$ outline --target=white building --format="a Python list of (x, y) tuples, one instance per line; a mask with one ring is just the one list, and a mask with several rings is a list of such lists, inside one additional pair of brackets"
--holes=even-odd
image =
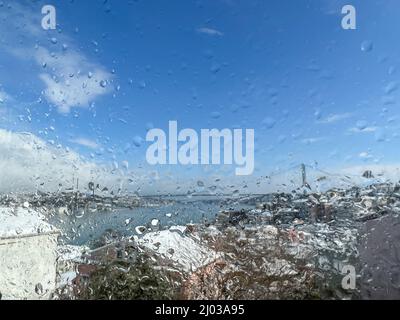
[(31, 300), (48, 299), (54, 290), (56, 278), (57, 242), (59, 231), (44, 220), (43, 216), (33, 210), (26, 208), (8, 208), (0, 207), (0, 298), (6, 300), (21, 300), (26, 299)]

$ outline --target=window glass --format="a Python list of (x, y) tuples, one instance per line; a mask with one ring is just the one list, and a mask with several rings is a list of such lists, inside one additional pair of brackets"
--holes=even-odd
[(286, 0), (275, 1), (239, 0), (158, 1), (154, 0), (38, 1), (0, 0), (0, 299), (102, 299), (121, 300), (144, 299), (210, 299), (215, 300), (270, 299), (400, 299), (399, 222), (400, 202), (399, 139), (399, 71), (400, 55), (398, 1)]

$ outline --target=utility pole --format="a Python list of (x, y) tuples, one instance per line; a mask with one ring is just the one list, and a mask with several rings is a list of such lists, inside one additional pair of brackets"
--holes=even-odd
[(301, 165), (302, 181), (302, 187), (309, 185), (307, 184), (306, 173), (306, 168), (305, 164), (303, 164)]
[(76, 212), (78, 211), (79, 207), (78, 199), (79, 185), (79, 178), (77, 177), (76, 185), (75, 198), (75, 208)]

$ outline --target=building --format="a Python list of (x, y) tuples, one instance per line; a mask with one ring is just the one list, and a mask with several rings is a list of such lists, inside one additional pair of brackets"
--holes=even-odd
[(23, 208), (8, 208), (0, 207), (0, 298), (6, 300), (42, 300), (49, 299), (54, 291), (56, 284), (57, 243), (59, 232), (56, 228), (45, 222), (43, 216), (37, 212), (28, 208), (29, 204), (25, 204)]

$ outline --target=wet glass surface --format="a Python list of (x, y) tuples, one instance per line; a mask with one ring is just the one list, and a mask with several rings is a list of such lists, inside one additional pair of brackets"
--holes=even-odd
[(0, 0), (0, 299), (119, 299), (212, 299), (216, 300), (313, 299), (400, 299), (399, 221), (400, 205), (399, 122), (399, 4), (398, 0), (243, 1), (239, 0), (163, 1), (153, 0), (53, 1), (51, 5), (42, 1)]

